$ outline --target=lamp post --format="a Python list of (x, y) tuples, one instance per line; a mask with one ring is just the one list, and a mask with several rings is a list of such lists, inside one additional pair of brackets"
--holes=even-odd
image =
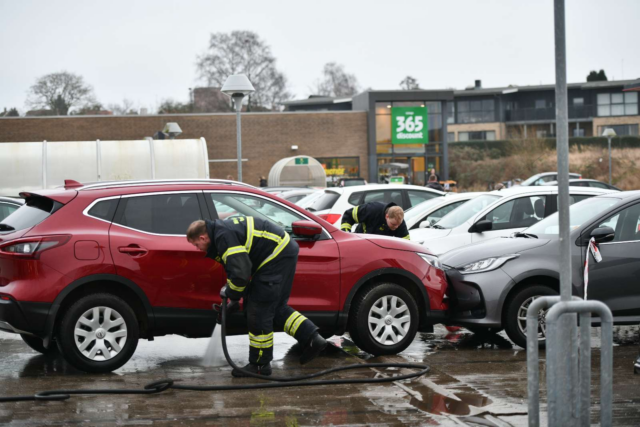
[(612, 137), (618, 136), (617, 135), (614, 129), (610, 128), (606, 128), (603, 133), (603, 136), (607, 137), (608, 141), (608, 146), (609, 168), (609, 183), (611, 186), (612, 182), (612, 169), (611, 148), (611, 143)]
[(245, 96), (255, 91), (255, 90), (248, 78), (243, 74), (236, 74), (228, 77), (221, 90), (224, 94), (230, 96), (233, 102), (236, 111), (237, 137), (237, 178), (239, 182), (242, 182), (242, 164), (241, 129), (241, 115), (242, 103)]

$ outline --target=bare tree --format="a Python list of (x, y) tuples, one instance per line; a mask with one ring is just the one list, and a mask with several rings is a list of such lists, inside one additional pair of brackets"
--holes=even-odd
[[(248, 98), (248, 109), (264, 109), (273, 110), (278, 108), (279, 103), (292, 97), (287, 88), (287, 78), (276, 67), (276, 60), (273, 56), (270, 48), (256, 33), (249, 31), (233, 31), (229, 33), (211, 33), (208, 50), (198, 58), (196, 67), (200, 77), (210, 86), (222, 87), (227, 77), (233, 74), (245, 74), (251, 82), (256, 90)], [(225, 105), (226, 110), (231, 110), (231, 103)]]
[(93, 96), (93, 90), (91, 86), (85, 83), (83, 77), (64, 71), (60, 72), (52, 73), (39, 78), (36, 82), (30, 89), (28, 103), (33, 108), (47, 108), (55, 112), (56, 115), (67, 115), (72, 108), (84, 103), (95, 103)]
[(416, 90), (420, 89), (419, 84), (417, 80), (411, 76), (406, 76), (400, 83), (400, 85), (401, 89), (406, 90)]
[(134, 102), (128, 99), (124, 98), (121, 104), (116, 104), (114, 103), (107, 106), (108, 110), (112, 111), (114, 115), (133, 115), (138, 114), (134, 106)]
[(162, 102), (158, 108), (158, 114), (184, 114), (192, 112), (192, 107), (190, 103), (182, 103), (178, 101), (175, 101), (171, 99), (167, 99), (162, 101)]
[(331, 62), (324, 65), (321, 79), (316, 83), (315, 94), (320, 95), (338, 97), (347, 97), (355, 95), (359, 92), (359, 85), (355, 76), (346, 72), (343, 65), (338, 64), (334, 62)]

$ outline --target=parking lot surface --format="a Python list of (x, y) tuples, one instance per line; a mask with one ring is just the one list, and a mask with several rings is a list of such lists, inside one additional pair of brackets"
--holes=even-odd
[[(321, 357), (302, 367), (298, 363), (299, 351), (293, 339), (278, 333), (275, 344), (274, 375), (297, 375), (337, 366), (358, 363), (401, 361), (423, 362), (431, 366), (429, 374), (417, 379), (385, 384), (329, 386), (246, 391), (214, 392), (169, 391), (155, 396), (79, 396), (63, 402), (29, 402), (0, 404), (0, 424), (13, 426), (50, 425), (144, 425), (283, 426), (331, 425), (335, 426), (438, 425), (452, 426), (471, 425), (526, 426), (526, 352), (501, 335), (482, 337), (463, 331), (451, 333), (438, 326), (434, 334), (419, 334), (413, 344), (399, 356), (369, 358), (360, 352), (347, 337), (332, 337), (333, 346)], [(141, 341), (136, 354), (124, 367), (111, 374), (92, 375), (75, 370), (60, 357), (43, 356), (31, 350), (15, 335), (0, 333), (0, 395), (23, 395), (51, 389), (100, 388), (139, 388), (156, 379), (169, 378), (191, 384), (247, 384), (256, 381), (251, 379), (231, 379), (229, 367), (209, 368), (202, 366), (202, 356), (208, 343), (207, 339), (191, 340), (175, 336), (157, 338), (154, 342)], [(637, 425), (640, 418), (640, 378), (632, 375), (632, 364), (638, 352), (638, 328), (615, 328), (614, 346), (614, 425)], [(598, 328), (592, 329), (594, 350), (593, 359), (592, 422), (598, 423)], [(238, 363), (246, 363), (248, 344), (246, 335), (229, 338), (230, 353)], [(385, 374), (369, 369), (360, 372), (340, 373), (340, 377), (373, 377)], [(544, 411), (545, 396), (543, 383), (542, 403)]]

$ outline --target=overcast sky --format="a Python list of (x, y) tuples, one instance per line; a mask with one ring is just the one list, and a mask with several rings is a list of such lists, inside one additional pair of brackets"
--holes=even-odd
[[(138, 106), (153, 110), (165, 99), (188, 101), (188, 88), (198, 86), (195, 64), (197, 56), (205, 51), (210, 33), (240, 29), (255, 31), (271, 47), (279, 69), (285, 73), (296, 98), (308, 97), (326, 62), (337, 61), (357, 77), (361, 86), (376, 89), (398, 89), (400, 81), (408, 74), (417, 78), (421, 86), (428, 89), (463, 88), (480, 78), (484, 87), (554, 83), (553, 0), (470, 0), (360, 1), (348, 0), (296, 1), (272, 0), (200, 1), (190, 0), (64, 1), (0, 0), (0, 109), (16, 107), (24, 114), (27, 91), (37, 78), (48, 73), (66, 70), (83, 76), (94, 88), (97, 99), (105, 105), (129, 98)], [(604, 69), (610, 80), (640, 78), (640, 0), (566, 0), (567, 20), (568, 82), (584, 82), (589, 70)]]

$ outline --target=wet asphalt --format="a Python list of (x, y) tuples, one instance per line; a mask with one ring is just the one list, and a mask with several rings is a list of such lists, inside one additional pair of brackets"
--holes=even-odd
[[(526, 377), (526, 352), (509, 341), (504, 334), (480, 336), (462, 330), (452, 333), (438, 326), (434, 334), (419, 334), (411, 346), (400, 355), (374, 358), (361, 352), (347, 337), (332, 337), (332, 345), (323, 356), (304, 366), (299, 365), (300, 350), (293, 339), (283, 334), (276, 334), (275, 344), (274, 375), (299, 375), (342, 365), (402, 361), (426, 363), (432, 368), (427, 375), (416, 379), (384, 384), (323, 386), (317, 387), (215, 392), (168, 391), (154, 396), (78, 396), (62, 402), (25, 402), (0, 404), (0, 425), (16, 426), (135, 425), (288, 426), (339, 426), (436, 425), (453, 426), (468, 425), (523, 426), (527, 424)], [(229, 367), (203, 367), (202, 358), (209, 340), (170, 336), (157, 338), (154, 342), (141, 341), (134, 356), (125, 366), (111, 374), (88, 374), (75, 370), (59, 356), (43, 356), (33, 351), (22, 342), (19, 336), (0, 332), (0, 396), (33, 394), (42, 390), (89, 388), (140, 388), (152, 381), (166, 377), (188, 384), (247, 384), (257, 381), (252, 379), (231, 379)], [(614, 425), (640, 425), (640, 376), (634, 376), (632, 365), (638, 353), (638, 327), (614, 328)], [(599, 329), (594, 327), (592, 365), (592, 423), (598, 423), (599, 369)], [(229, 338), (230, 354), (237, 363), (246, 363), (248, 354), (247, 336)], [(392, 373), (367, 368), (362, 371), (334, 374), (333, 378), (372, 378)], [(542, 383), (541, 401), (543, 412), (545, 408), (545, 391)]]

